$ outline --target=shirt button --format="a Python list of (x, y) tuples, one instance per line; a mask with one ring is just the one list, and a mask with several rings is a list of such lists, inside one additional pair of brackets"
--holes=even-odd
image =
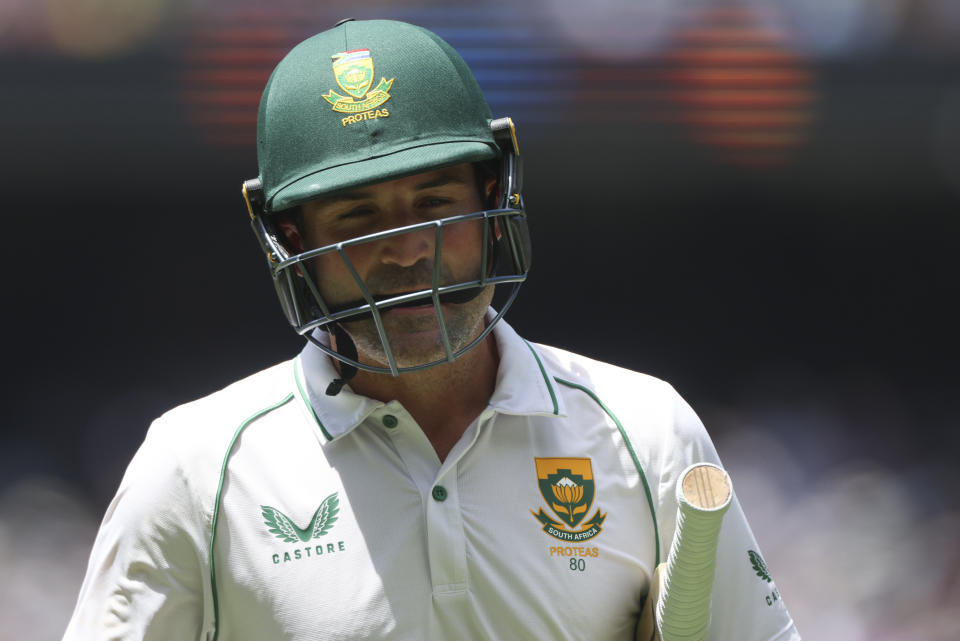
[(383, 415), (382, 422), (386, 428), (391, 429), (396, 428), (398, 424), (398, 420), (395, 416), (390, 414)]
[(447, 497), (447, 492), (446, 488), (441, 485), (436, 485), (432, 490), (432, 496), (435, 500), (440, 502), (444, 501)]

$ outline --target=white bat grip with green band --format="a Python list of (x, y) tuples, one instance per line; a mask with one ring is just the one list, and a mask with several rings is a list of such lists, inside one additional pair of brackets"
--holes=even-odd
[(656, 606), (656, 621), (662, 641), (705, 641), (709, 627), (711, 595), (715, 571), (717, 542), (723, 517), (728, 509), (733, 496), (731, 480), (722, 468), (707, 462), (689, 466), (680, 476), (676, 491), (678, 505), (677, 526), (661, 581), (659, 596)]

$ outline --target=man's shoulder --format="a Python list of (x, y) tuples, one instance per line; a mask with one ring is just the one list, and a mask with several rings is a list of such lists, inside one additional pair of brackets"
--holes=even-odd
[[(614, 421), (631, 444), (635, 454), (655, 479), (663, 475), (668, 479), (691, 461), (716, 461), (715, 450), (702, 422), (690, 406), (669, 383), (656, 377), (549, 346), (536, 345), (536, 350), (547, 375), (557, 382), (555, 389), (563, 396), (567, 414), (575, 419), (582, 412), (604, 412)], [(692, 455), (691, 460), (675, 455), (678, 451)]]
[(208, 395), (173, 408), (158, 418), (151, 427), (150, 431), (152, 436), (174, 439), (189, 438), (191, 443), (199, 444), (212, 441), (218, 446), (222, 444), (224, 437), (229, 438), (246, 421), (290, 400), (296, 385), (293, 371), (294, 361), (288, 360), (252, 374)]
[(251, 375), (209, 395), (171, 409), (152, 423), (143, 442), (127, 468), (118, 496), (126, 497), (123, 503), (127, 520), (148, 522), (159, 508), (177, 516), (181, 524), (192, 523), (195, 516), (191, 510), (211, 513), (221, 467), (239, 429), (247, 420), (286, 404), (292, 397), (292, 389), (295, 385), (292, 360)]
[(564, 397), (567, 411), (573, 415), (590, 407), (598, 407), (617, 420), (630, 434), (645, 433), (645, 438), (677, 436), (684, 440), (702, 438), (702, 424), (685, 401), (670, 383), (651, 375), (635, 371), (558, 348), (537, 344), (535, 347), (547, 376), (556, 383), (555, 390)]
[(677, 394), (670, 384), (654, 376), (632, 370), (556, 347), (535, 343), (535, 348), (548, 375), (564, 384), (583, 387), (598, 395), (608, 394), (615, 395), (622, 391), (627, 393), (660, 396), (671, 398)]

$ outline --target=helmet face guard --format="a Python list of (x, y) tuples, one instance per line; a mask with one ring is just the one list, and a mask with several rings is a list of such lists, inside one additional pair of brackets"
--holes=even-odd
[[(254, 231), (266, 255), (271, 275), (284, 312), (292, 327), (329, 355), (348, 365), (368, 371), (395, 375), (424, 369), (452, 361), (482, 342), (514, 301), (521, 285), (526, 279), (531, 261), (530, 241), (521, 192), (522, 175), (514, 125), (508, 117), (491, 122), (495, 141), (501, 150), (495, 208), (381, 231), (298, 253), (291, 252), (277, 221), (278, 214), (265, 211), (260, 180), (245, 181), (243, 190)], [(351, 248), (384, 241), (399, 235), (431, 231), (434, 239), (434, 253), (430, 287), (397, 295), (375, 296), (348, 257)], [(382, 315), (392, 307), (428, 304), (433, 306), (444, 354), (442, 359), (399, 367)], [(463, 346), (452, 346), (442, 304), (465, 304), (489, 287), (506, 289), (498, 310), (479, 335)], [(320, 328), (333, 333), (339, 323), (366, 319), (374, 322), (387, 367), (368, 364), (337, 351), (312, 336), (313, 329)], [(471, 277), (457, 282), (443, 282), (443, 235), (458, 225), (480, 225), (481, 231), (480, 263)], [(316, 279), (323, 279), (323, 274), (311, 266), (321, 256), (336, 256), (343, 263), (361, 296), (351, 303), (333, 305), (326, 300)]]

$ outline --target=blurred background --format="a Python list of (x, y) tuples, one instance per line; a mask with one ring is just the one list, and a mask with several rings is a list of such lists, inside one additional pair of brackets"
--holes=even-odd
[(960, 7), (956, 0), (591, 0), (390, 2), (338, 5), (302, 0), (0, 0), (0, 184), (6, 195), (2, 443), (0, 463), (0, 640), (59, 639), (73, 608), (97, 525), (150, 421), (162, 412), (295, 354), (301, 343), (282, 316), (240, 198), (240, 181), (256, 176), (255, 109), (269, 71), (291, 45), (345, 17), (388, 17), (422, 24), (451, 42), (473, 68), (496, 116), (511, 115), (518, 122), (535, 253), (532, 275), (508, 319), (525, 336), (668, 379), (700, 413), (730, 471), (778, 586), (804, 637), (824, 641), (954, 641), (960, 637), (960, 489), (955, 466), (958, 447), (957, 237), (960, 227)]

